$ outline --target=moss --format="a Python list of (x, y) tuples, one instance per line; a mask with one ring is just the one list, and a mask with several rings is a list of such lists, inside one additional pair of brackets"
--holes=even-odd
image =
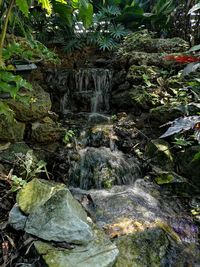
[(167, 237), (163, 231), (158, 227), (150, 229), (130, 235), (120, 237), (115, 242), (118, 248), (120, 253), (117, 261), (114, 267), (141, 267), (145, 266), (154, 267), (158, 267), (162, 266), (162, 262), (164, 257), (167, 253), (167, 248), (169, 244)]

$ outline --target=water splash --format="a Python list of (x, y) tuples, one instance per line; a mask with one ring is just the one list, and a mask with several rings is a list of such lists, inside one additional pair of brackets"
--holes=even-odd
[(101, 188), (110, 187), (115, 184), (132, 184), (141, 176), (141, 172), (138, 162), (133, 158), (129, 158), (124, 154), (120, 151), (117, 150), (111, 151), (110, 148), (104, 147), (95, 148), (93, 147), (87, 147), (79, 151), (80, 161), (76, 162), (71, 166), (70, 175), (70, 181), (69, 181), (72, 186), (77, 186), (83, 189), (96, 188)]

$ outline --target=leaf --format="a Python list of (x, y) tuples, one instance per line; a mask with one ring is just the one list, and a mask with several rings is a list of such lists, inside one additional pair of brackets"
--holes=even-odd
[(170, 125), (171, 124), (172, 126), (168, 128), (168, 129), (164, 134), (160, 136), (160, 138), (164, 138), (172, 135), (176, 133), (178, 133), (182, 131), (186, 131), (194, 128), (196, 124), (200, 123), (200, 116), (189, 116), (187, 117), (179, 118), (173, 121), (161, 126), (161, 127), (166, 125)]
[(191, 47), (189, 51), (190, 52), (200, 50), (200, 45), (196, 45), (192, 47)]
[(28, 4), (26, 0), (16, 0), (16, 4), (21, 12), (27, 17), (28, 17), (29, 9), (29, 8)]
[(50, 1), (51, 0), (37, 0), (40, 5), (41, 3), (42, 8), (46, 9), (48, 14), (51, 14), (52, 12), (52, 5)]
[(82, 5), (79, 9), (79, 16), (78, 16), (81, 20), (82, 21), (84, 26), (87, 28), (92, 24), (93, 18), (93, 6), (92, 4), (88, 4), (87, 7), (83, 6)]
[(198, 3), (195, 5), (189, 10), (188, 15), (193, 14), (191, 13), (195, 12), (200, 9), (200, 3)]
[(194, 72), (200, 67), (200, 63), (196, 63), (195, 62), (188, 64), (183, 70), (183, 75), (187, 75), (193, 72)]

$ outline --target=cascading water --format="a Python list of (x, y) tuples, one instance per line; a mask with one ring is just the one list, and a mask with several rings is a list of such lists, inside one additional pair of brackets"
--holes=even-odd
[[(111, 87), (112, 71), (108, 69), (86, 68), (82, 69), (70, 71), (70, 75), (68, 80), (68, 84), (66, 84), (66, 91), (61, 98), (60, 103), (60, 110), (62, 114), (66, 114), (70, 111), (85, 111), (93, 113), (105, 113), (109, 111), (109, 96)], [(69, 89), (69, 83), (72, 86)], [(81, 106), (83, 110), (80, 110)], [(82, 104), (85, 103), (85, 106)]]

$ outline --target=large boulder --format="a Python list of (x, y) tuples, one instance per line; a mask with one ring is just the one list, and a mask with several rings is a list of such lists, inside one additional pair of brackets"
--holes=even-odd
[(5, 100), (9, 107), (13, 110), (15, 114), (15, 118), (19, 120), (20, 121), (26, 122), (33, 121), (40, 119), (46, 116), (51, 109), (51, 101), (49, 93), (45, 92), (42, 88), (42, 87), (37, 84), (33, 84), (33, 90), (30, 91), (26, 90), (22, 92), (19, 92), (20, 97), (14, 100), (14, 99)]

